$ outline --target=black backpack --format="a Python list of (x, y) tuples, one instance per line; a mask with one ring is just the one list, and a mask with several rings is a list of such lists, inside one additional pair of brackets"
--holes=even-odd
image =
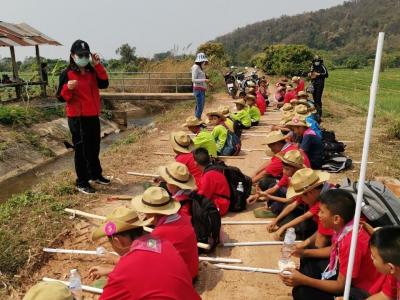
[(228, 129), (227, 132), (227, 138), (224, 146), (221, 152), (221, 155), (226, 156), (238, 156), (241, 150), (241, 143), (240, 139), (236, 134), (232, 132)]
[[(364, 192), (363, 197), (362, 212), (372, 226), (377, 227), (396, 225), (400, 225), (400, 199), (395, 196), (383, 183), (376, 181), (365, 181)], [(356, 202), (358, 187), (357, 181), (352, 183), (350, 179), (346, 178), (339, 188), (348, 191), (351, 193)]]
[[(218, 161), (213, 164), (207, 167), (205, 171), (206, 172), (210, 170), (216, 170), (223, 173), (229, 185), (231, 195), (230, 199), (230, 204), (229, 211), (234, 212), (240, 212), (246, 209), (247, 202), (246, 201), (249, 196), (250, 196), (252, 188), (252, 179), (241, 172), (239, 168), (231, 166), (227, 166), (224, 162)], [(238, 191), (239, 182), (242, 182), (243, 188), (243, 192)]]
[(192, 192), (189, 196), (190, 205), (191, 209), (190, 210), (192, 218), (191, 219), (192, 224), (197, 237), (197, 241), (201, 243), (205, 243), (210, 245), (212, 250), (217, 246), (220, 240), (221, 221), (221, 217), (219, 212), (215, 205), (210, 200), (203, 196), (196, 193), (197, 192)]

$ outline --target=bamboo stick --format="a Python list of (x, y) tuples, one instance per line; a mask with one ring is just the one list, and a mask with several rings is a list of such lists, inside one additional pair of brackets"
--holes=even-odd
[(265, 149), (241, 149), (241, 151), (250, 152), (263, 152), (267, 150)]
[[(91, 286), (82, 285), (82, 290), (85, 291), (98, 294), (102, 294), (103, 293), (103, 289), (91, 287)], [(46, 277), (43, 277), (42, 280), (46, 282), (59, 282), (67, 286), (69, 286), (69, 282), (55, 279), (50, 278)]]
[(149, 177), (154, 178), (159, 176), (155, 174), (142, 173), (138, 172), (132, 172), (130, 171), (126, 173), (129, 175), (131, 175), (145, 177)]
[(272, 274), (279, 274), (280, 272), (280, 270), (273, 269), (259, 268), (253, 267), (239, 266), (235, 266), (223, 264), (215, 264), (214, 266), (221, 269), (232, 270), (245, 271), (252, 272), (256, 272)]
[(273, 221), (221, 221), (222, 225), (256, 225), (269, 224)]
[(242, 260), (240, 259), (227, 258), (215, 257), (201, 257), (200, 255), (199, 260), (200, 261), (214, 262), (227, 263), (242, 263)]
[[(79, 210), (75, 210), (66, 208), (65, 211), (70, 213), (75, 216), (76, 215), (100, 220), (104, 220), (107, 219), (103, 216), (101, 216), (84, 212)], [(197, 243), (198, 248), (209, 250), (211, 249), (211, 246), (209, 244), (201, 243)], [(152, 228), (144, 226), (143, 229), (147, 232), (152, 232), (153, 230)]]

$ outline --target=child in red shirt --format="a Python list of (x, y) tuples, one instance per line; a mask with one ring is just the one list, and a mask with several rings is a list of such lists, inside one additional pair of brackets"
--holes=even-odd
[(219, 211), (222, 216), (226, 215), (229, 211), (230, 199), (231, 194), (229, 185), (226, 178), (222, 172), (215, 170), (206, 170), (211, 164), (210, 156), (206, 150), (202, 148), (195, 149), (194, 155), (196, 163), (203, 172), (201, 186), (198, 193), (212, 201)]
[[(294, 288), (292, 292), (294, 300), (308, 300), (312, 299), (325, 300), (330, 300), (337, 296), (342, 294), (344, 290), (352, 234), (353, 222), (353, 218), (355, 211), (355, 203), (353, 197), (349, 192), (338, 189), (332, 189), (320, 195), (320, 206), (319, 217), (322, 224), (325, 228), (334, 230), (335, 234), (332, 239), (332, 246), (319, 249), (298, 249), (295, 253), (295, 255), (302, 257), (300, 264), (300, 271), (293, 269), (289, 270), (290, 274), (286, 275), (282, 274), (280, 277), (285, 284)], [(357, 249), (353, 267), (352, 282), (354, 290), (357, 294), (368, 290), (379, 277), (379, 275), (373, 264), (369, 247), (369, 236), (365, 230), (361, 228), (357, 235)]]
[(132, 201), (132, 205), (136, 211), (145, 214), (147, 219), (153, 219), (152, 224), (156, 226), (152, 232), (152, 236), (157, 237), (163, 240), (167, 240), (172, 243), (185, 262), (192, 277), (193, 278), (197, 277), (198, 269), (198, 254), (196, 234), (191, 223), (190, 218), (177, 214), (180, 208), (179, 202), (174, 201), (164, 189), (159, 187), (150, 187), (143, 193), (145, 194), (135, 197)]
[(192, 151), (194, 150), (194, 145), (189, 135), (182, 131), (177, 132), (172, 132), (170, 138), (170, 142), (173, 149), (176, 154), (175, 161), (186, 165), (191, 175), (195, 178), (196, 184), (199, 189), (200, 186), (202, 173), (195, 163)]

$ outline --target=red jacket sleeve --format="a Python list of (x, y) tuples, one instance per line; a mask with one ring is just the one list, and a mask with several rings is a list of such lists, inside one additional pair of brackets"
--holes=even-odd
[(64, 100), (68, 102), (69, 101), (71, 100), (73, 95), (73, 91), (68, 89), (68, 88), (67, 84), (64, 84), (61, 91), (61, 96)]
[(95, 66), (94, 67), (95, 70), (98, 78), (102, 80), (108, 80), (108, 75), (106, 70), (103, 65), (99, 63)]

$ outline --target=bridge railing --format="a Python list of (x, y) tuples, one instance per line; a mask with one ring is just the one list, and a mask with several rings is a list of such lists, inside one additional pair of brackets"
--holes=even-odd
[(110, 84), (108, 90), (109, 91), (128, 93), (178, 93), (191, 92), (192, 88), (191, 73), (187, 72), (109, 72), (109, 78)]

